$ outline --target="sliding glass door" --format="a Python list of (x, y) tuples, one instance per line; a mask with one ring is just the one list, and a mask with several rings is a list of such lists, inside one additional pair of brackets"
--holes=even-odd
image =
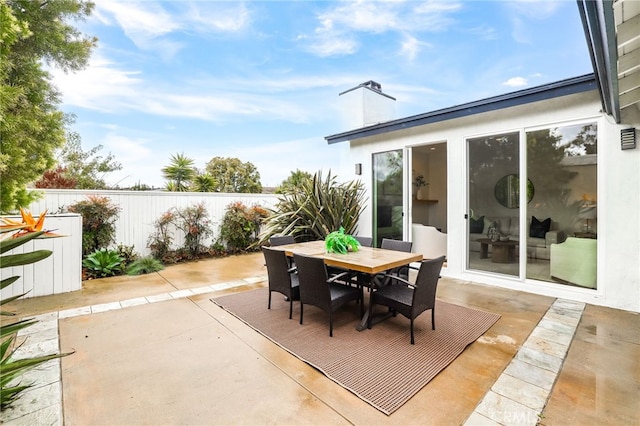
[(373, 233), (375, 246), (379, 247), (383, 238), (403, 240), (403, 150), (393, 150), (374, 154), (372, 159), (373, 167)]
[(519, 177), (520, 147), (518, 132), (513, 132), (468, 139), (467, 143), (468, 155), (468, 199), (467, 228), (468, 248), (467, 265), (468, 269), (518, 276), (519, 272), (518, 254), (520, 182)]
[(527, 206), (528, 231), (527, 236), (527, 278), (560, 283), (572, 286), (596, 289), (597, 241), (597, 126), (594, 122), (581, 124), (550, 127), (526, 132), (527, 158), (527, 174), (535, 186), (535, 198)]
[[(521, 267), (525, 278), (584, 288), (597, 289), (597, 124), (592, 122), (567, 125), (551, 126), (467, 139), (468, 160), (467, 269), (521, 277)], [(526, 149), (526, 158), (522, 158), (521, 152)]]

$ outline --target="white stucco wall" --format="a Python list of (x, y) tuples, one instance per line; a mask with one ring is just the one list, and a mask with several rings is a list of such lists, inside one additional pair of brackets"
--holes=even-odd
[[(371, 186), (371, 158), (373, 153), (443, 141), (447, 141), (447, 231), (449, 238), (448, 266), (442, 275), (476, 282), (640, 312), (640, 148), (622, 151), (620, 147), (620, 129), (631, 127), (640, 128), (640, 114), (630, 113), (623, 117), (625, 122), (619, 125), (600, 112), (601, 105), (597, 90), (510, 108), (374, 136), (343, 143), (349, 145), (350, 149), (343, 164), (363, 163), (362, 179), (370, 194)], [(575, 124), (584, 121), (597, 121), (599, 134), (598, 149), (598, 290), (593, 290), (566, 286), (559, 284), (493, 275), (465, 270), (467, 243), (465, 214), (467, 210), (466, 142), (467, 138), (539, 127)], [(363, 235), (371, 235), (371, 196), (361, 220), (360, 230)], [(404, 227), (409, 228), (409, 214)], [(526, 215), (526, 209), (522, 209), (521, 215)]]

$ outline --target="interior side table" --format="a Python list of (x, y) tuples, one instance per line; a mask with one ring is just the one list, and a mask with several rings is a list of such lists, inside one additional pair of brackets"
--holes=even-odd
[(480, 243), (480, 258), (488, 258), (488, 246), (492, 245), (492, 254), (491, 263), (510, 263), (515, 262), (515, 248), (518, 244), (518, 241), (509, 240), (507, 241), (491, 241), (489, 238), (476, 240)]

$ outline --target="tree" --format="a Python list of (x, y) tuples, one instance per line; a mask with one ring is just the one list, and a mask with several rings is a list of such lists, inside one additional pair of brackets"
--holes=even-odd
[(182, 154), (176, 154), (171, 156), (171, 164), (163, 168), (162, 171), (165, 179), (168, 181), (166, 187), (167, 191), (184, 192), (188, 191), (197, 173), (193, 159), (186, 157), (183, 152)]
[(59, 165), (56, 169), (47, 171), (44, 173), (42, 178), (35, 183), (35, 188), (45, 188), (68, 189), (72, 189), (76, 188), (77, 180), (69, 176), (67, 169)]
[(196, 176), (193, 181), (193, 185), (192, 189), (196, 192), (215, 192), (216, 184), (217, 186), (215, 179), (208, 173), (203, 173)]
[(65, 139), (65, 124), (69, 121), (58, 108), (60, 102), (59, 93), (50, 81), (50, 74), (43, 69), (43, 63), (58, 67), (66, 72), (80, 70), (86, 66), (92, 49), (98, 39), (84, 36), (68, 22), (83, 19), (91, 14), (94, 4), (83, 0), (45, 1), (15, 0), (0, 0), (0, 92), (0, 137), (2, 141), (0, 157), (0, 211), (13, 211), (32, 202), (37, 195), (26, 190), (28, 184), (38, 179), (45, 171), (54, 168), (54, 151), (63, 146)]
[(292, 192), (296, 191), (300, 191), (304, 183), (310, 181), (314, 178), (310, 173), (302, 171), (296, 169), (296, 172), (292, 171), (290, 176), (286, 179), (276, 188), (275, 193), (279, 194), (283, 194)]
[[(74, 131), (67, 134), (67, 142), (60, 152), (58, 163), (58, 170), (63, 170), (61, 177), (70, 180), (74, 180), (76, 185), (71, 188), (80, 189), (107, 189), (108, 186), (103, 179), (104, 174), (122, 169), (122, 165), (114, 160), (114, 156), (110, 153), (104, 158), (96, 154), (104, 147), (101, 145), (96, 146), (85, 152), (82, 149), (80, 135)], [(37, 188), (68, 188), (65, 186), (45, 186), (45, 176), (35, 183)]]
[(570, 142), (567, 148), (567, 156), (575, 156), (593, 154), (597, 154), (597, 124), (590, 124), (582, 127), (580, 131), (576, 136), (575, 139)]
[(262, 185), (260, 182), (260, 175), (256, 168), (252, 163), (248, 162), (243, 163), (238, 158), (231, 158), (215, 157), (207, 163), (206, 170), (215, 180), (217, 184), (215, 188), (215, 192), (238, 193), (262, 193)]

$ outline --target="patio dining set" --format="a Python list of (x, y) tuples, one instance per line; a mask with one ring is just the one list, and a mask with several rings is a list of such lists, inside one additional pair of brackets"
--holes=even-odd
[[(268, 308), (271, 308), (272, 291), (283, 294), (289, 302), (289, 319), (293, 319), (293, 302), (300, 302), (300, 325), (304, 324), (304, 305), (313, 305), (329, 314), (329, 335), (333, 337), (333, 313), (350, 302), (356, 302), (360, 309), (360, 320), (356, 328), (360, 331), (371, 328), (374, 324), (399, 313), (410, 320), (411, 345), (415, 343), (414, 334), (414, 320), (423, 312), (431, 310), (432, 327), (435, 331), (435, 294), (445, 256), (426, 260), (421, 253), (411, 253), (412, 242), (389, 239), (383, 239), (380, 248), (372, 247), (372, 239), (363, 237), (356, 237), (360, 243), (360, 249), (343, 254), (327, 252), (324, 240), (296, 243), (292, 236), (279, 236), (270, 238), (269, 245), (262, 247), (267, 268), (269, 292)], [(375, 314), (374, 305), (383, 305), (389, 309), (383, 314)], [(409, 269), (418, 269), (415, 282), (409, 281)], [(369, 297), (368, 309), (364, 308), (364, 288), (368, 289)], [(414, 267), (412, 263), (420, 263), (420, 267)]]

